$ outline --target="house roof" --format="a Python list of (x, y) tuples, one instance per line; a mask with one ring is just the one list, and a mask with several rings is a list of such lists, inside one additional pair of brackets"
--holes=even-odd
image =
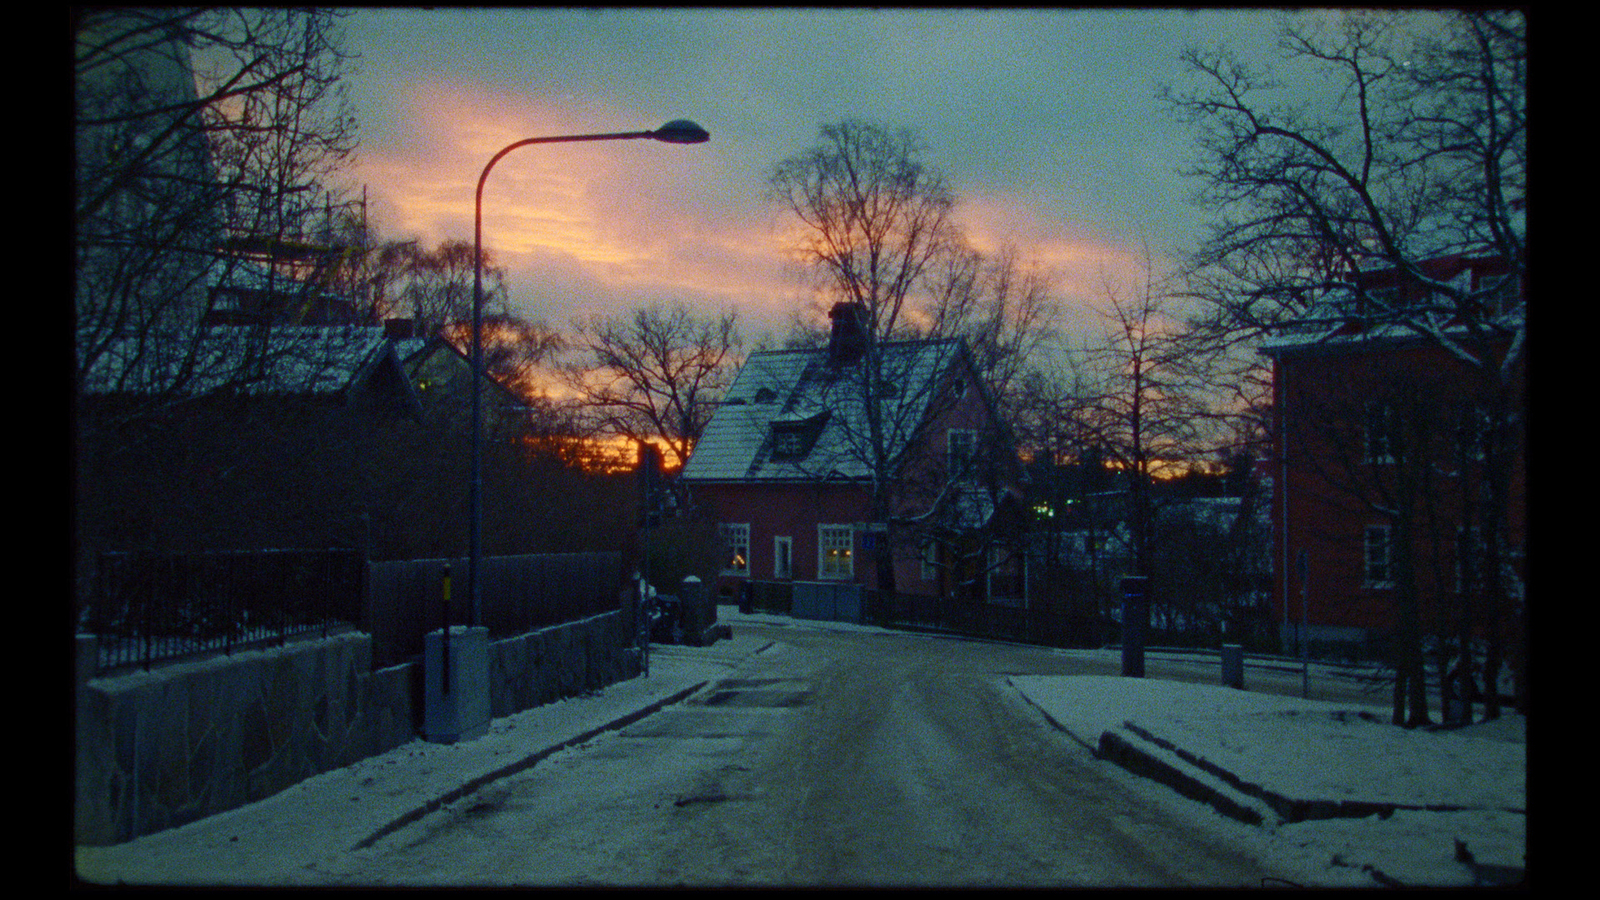
[[(1418, 266), (1424, 274), (1415, 278), (1403, 277), (1394, 268), (1361, 273), (1353, 283), (1329, 289), (1295, 320), (1282, 323), (1260, 344), (1259, 351), (1270, 357), (1306, 351), (1331, 351), (1365, 348), (1377, 344), (1392, 345), (1425, 340), (1449, 343), (1476, 336), (1508, 337), (1525, 327), (1525, 307), (1521, 300), (1518, 276), (1496, 257), (1470, 257), (1458, 255), (1422, 261)], [(1473, 302), (1487, 304), (1470, 329), (1454, 308), (1454, 300), (1437, 301), (1438, 287), (1452, 281), (1454, 291), (1479, 291)], [(1389, 301), (1404, 307), (1398, 311), (1369, 310), (1357, 283), (1372, 291), (1403, 291), (1409, 300)], [(1506, 288), (1513, 294), (1511, 300), (1494, 296)]]
[(394, 348), (381, 326), (279, 326), (264, 332), (253, 326), (225, 326), (206, 329), (185, 340), (164, 342), (150, 338), (124, 338), (113, 340), (85, 374), (82, 389), (86, 395), (177, 393), (195, 397), (228, 388), (250, 396), (340, 395), (363, 383), (382, 366), (399, 368)]
[[(813, 481), (829, 478), (855, 480), (870, 478), (861, 380), (868, 367), (858, 364), (830, 365), (828, 349), (764, 351), (751, 354), (691, 453), (680, 477), (692, 481)], [(883, 421), (890, 455), (898, 455), (921, 428), (947, 371), (966, 352), (959, 339), (891, 342), (879, 345)], [(796, 432), (798, 443), (775, 449), (775, 437), (786, 431)]]

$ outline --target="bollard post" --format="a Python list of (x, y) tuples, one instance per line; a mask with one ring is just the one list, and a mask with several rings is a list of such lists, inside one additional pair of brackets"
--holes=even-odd
[(1243, 654), (1242, 645), (1234, 644), (1222, 644), (1221, 649), (1222, 682), (1225, 686), (1243, 689)]
[(1144, 677), (1144, 652), (1148, 623), (1147, 576), (1126, 576), (1121, 579), (1123, 598), (1122, 633), (1122, 674), (1126, 677)]

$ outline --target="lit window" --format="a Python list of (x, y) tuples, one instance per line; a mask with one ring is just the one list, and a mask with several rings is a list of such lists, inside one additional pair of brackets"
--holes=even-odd
[(853, 529), (849, 526), (819, 525), (818, 576), (821, 579), (853, 579)]
[(718, 527), (727, 555), (727, 562), (721, 574), (737, 576), (747, 576), (749, 572), (750, 527), (748, 523), (723, 524)]

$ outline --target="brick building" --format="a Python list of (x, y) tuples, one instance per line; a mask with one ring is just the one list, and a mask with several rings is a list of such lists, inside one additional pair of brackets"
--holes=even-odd
[[(1422, 635), (1459, 636), (1463, 624), (1480, 638), (1488, 629), (1512, 641), (1520, 626), (1526, 522), (1522, 356), (1516, 346), (1523, 314), (1521, 279), (1495, 258), (1450, 257), (1428, 261), (1422, 278), (1401, 279), (1392, 270), (1364, 275), (1261, 348), (1272, 362), (1274, 391), (1274, 615), (1286, 648), (1295, 647), (1302, 632), (1309, 642), (1363, 646), (1375, 652), (1411, 608)], [(1485, 536), (1496, 533), (1490, 500), (1500, 497), (1504, 556), (1491, 574)], [(1507, 604), (1492, 620), (1484, 613), (1491, 583), (1499, 578)], [(1448, 312), (1469, 297), (1471, 316)], [(1456, 290), (1448, 302), (1439, 297), (1441, 284)]]

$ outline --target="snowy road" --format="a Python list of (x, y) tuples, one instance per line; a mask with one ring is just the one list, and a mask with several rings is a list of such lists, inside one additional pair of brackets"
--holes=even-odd
[(680, 705), (561, 753), (389, 836), (371, 847), (324, 860), (306, 873), (322, 884), (399, 885), (851, 885), (1256, 886), (1275, 874), (1256, 860), (1233, 822), (1193, 812), (1192, 804), (1105, 762), (1053, 727), (1003, 682), (1005, 674), (1087, 674), (1088, 665), (1041, 649), (897, 634), (750, 627), (774, 643), (745, 661), (730, 678)]

